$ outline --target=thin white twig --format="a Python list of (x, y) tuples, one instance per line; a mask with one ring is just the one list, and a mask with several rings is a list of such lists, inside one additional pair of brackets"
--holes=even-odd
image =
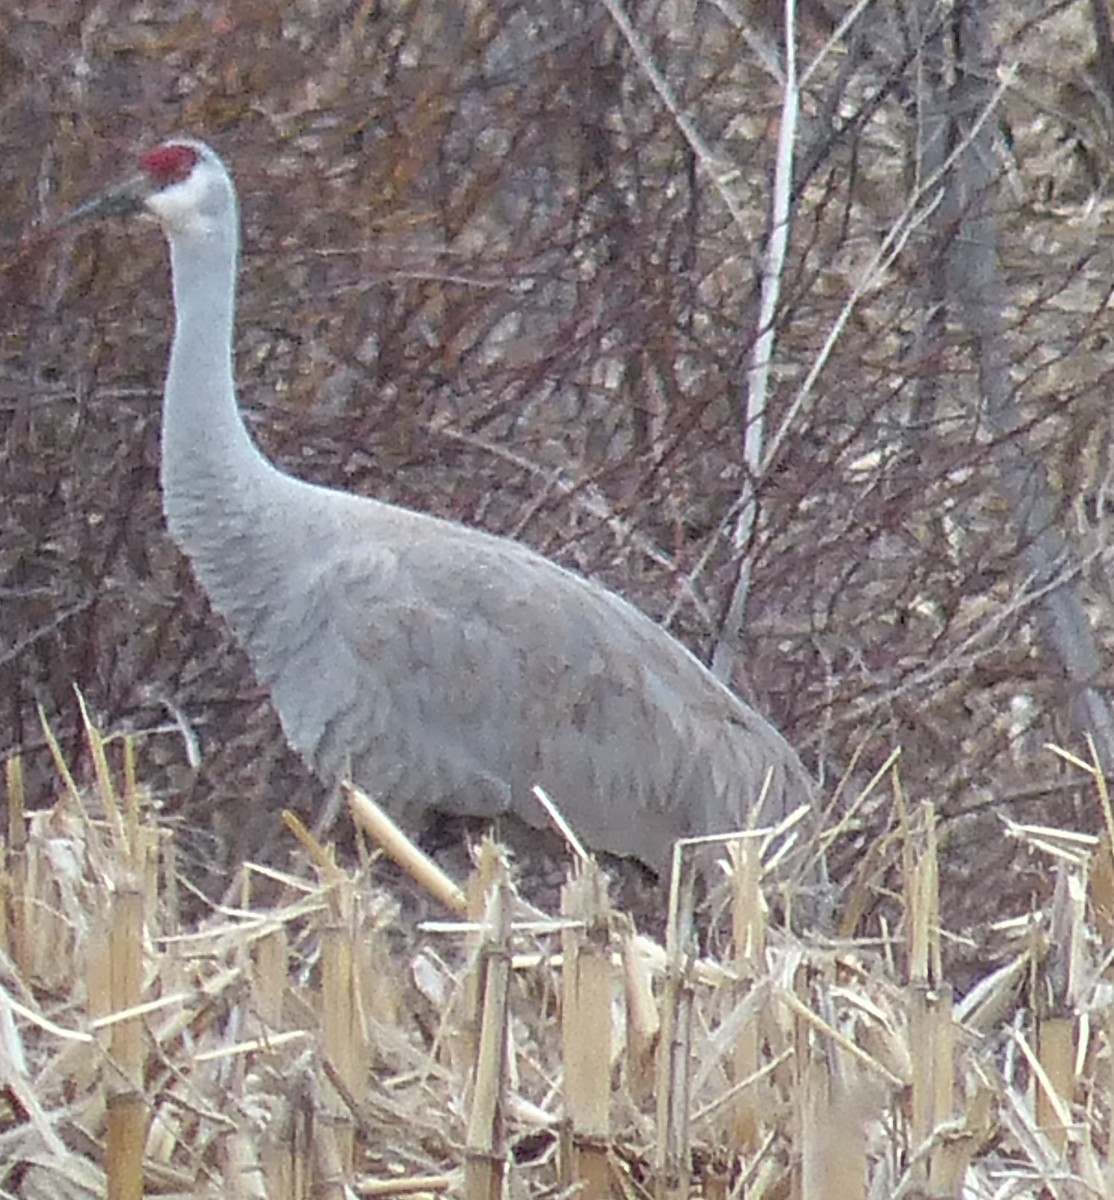
[(799, 88), (803, 91), (807, 86), (813, 74), (826, 57), (843, 39), (849, 29), (873, 0), (859, 0), (841, 20), (822, 47), (802, 74), (799, 83)]
[(712, 151), (678, 103), (669, 85), (617, 0), (601, 0), (604, 6), (615, 23), (649, 82), (671, 115), (694, 155), (698, 163), (739, 228), (745, 230), (748, 225), (738, 201), (725, 182), (733, 173), (726, 170), (722, 162)]
[(915, 191), (891, 228), (836, 319), (829, 334), (783, 418), (778, 430), (771, 442), (763, 464), (763, 473), (767, 470), (788, 438), (797, 416), (808, 399), (842, 332), (862, 297), (900, 255), (913, 232), (928, 218), (942, 200), (941, 188), (945, 177), (962, 154), (966, 151), (981, 128), (997, 109), (1002, 96), (1012, 85), (1016, 68), (1003, 69), (998, 87), (961, 142), (955, 147), (932, 175)]
[[(795, 143), (798, 130), (800, 98), (796, 70), (795, 0), (784, 0), (785, 81), (783, 87), (773, 193), (771, 200), (771, 227), (763, 262), (758, 329), (747, 374), (747, 391), (743, 435), (746, 470), (741, 504), (732, 537), (737, 551), (749, 543), (757, 516), (755, 488), (765, 464), (766, 410), (769, 397), (769, 380), (776, 342), (776, 320), (788, 250), (791, 225)], [(737, 642), (744, 620), (751, 578), (751, 558), (745, 555), (740, 561), (726, 617), (713, 652), (711, 670), (723, 682), (729, 682), (733, 674)]]

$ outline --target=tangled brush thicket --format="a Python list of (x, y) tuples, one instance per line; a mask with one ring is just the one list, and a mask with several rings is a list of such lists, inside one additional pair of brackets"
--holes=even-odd
[[(928, 148), (944, 57), (942, 14), (878, 6), (828, 44), (843, 10), (800, 4), (799, 64), (809, 66), (798, 122), (790, 235), (775, 308), (756, 518), (736, 546), (754, 432), (755, 352), (783, 95), (775, 69), (780, 33), (766, 8), (634, 7), (628, 15), (578, 3), (444, 9), (438, 4), (261, 6), (245, 0), (203, 6), (65, 5), (8, 19), (0, 75), (0, 316), (2, 700), (2, 743), (23, 753), (32, 795), (51, 789), (40, 704), (87, 776), (74, 684), (105, 723), (141, 734), (151, 784), (195, 832), (183, 851), (220, 872), (265, 848), (276, 802), (312, 814), (321, 798), (162, 528), (157, 490), (157, 402), (170, 327), (164, 250), (151, 230), (111, 228), (25, 239), (123, 171), (140, 147), (179, 130), (210, 138), (233, 166), (245, 198), (245, 273), (237, 362), (243, 400), (263, 446), (296, 473), (512, 534), (619, 589), (707, 655), (744, 566), (750, 592), (732, 684), (776, 721), (829, 785), (852, 769), (864, 779), (900, 744), (910, 794), (932, 798), (957, 831), (944, 867), (948, 904), (1032, 890), (986, 809), (1095, 824), (1085, 781), (1039, 751), (1045, 740), (1083, 747), (1073, 711), (1082, 688), (1100, 685), (1111, 613), (1105, 551), (1108, 271), (1097, 235), (1105, 211), (1102, 53), (1084, 5), (984, 5), (964, 47), (993, 86), (973, 132), (990, 129), (991, 196), (1016, 423), (1005, 435), (990, 424), (964, 314), (947, 307), (960, 191), (937, 193)], [(1003, 445), (1047, 479), (1048, 519), (1072, 556), (1059, 566), (1096, 643), (1094, 668), (1062, 658), (1003, 488)]]

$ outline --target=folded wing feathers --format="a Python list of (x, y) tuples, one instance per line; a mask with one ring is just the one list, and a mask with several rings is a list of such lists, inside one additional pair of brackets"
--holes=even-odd
[(544, 820), (530, 787), (544, 785), (589, 844), (663, 867), (675, 837), (743, 827), (770, 768), (775, 774), (764, 819), (773, 820), (809, 798), (809, 781), (795, 754), (768, 722), (721, 686), (680, 644), (618, 596), (557, 566), (520, 544), (416, 514), (362, 501), (354, 505), (344, 528), (320, 539), (317, 567), (288, 592), (288, 602), (244, 636), (263, 681), (270, 687), (290, 741), (325, 779), (336, 779), (347, 770), (406, 820), (432, 807), (486, 817), (509, 808), (532, 824)]

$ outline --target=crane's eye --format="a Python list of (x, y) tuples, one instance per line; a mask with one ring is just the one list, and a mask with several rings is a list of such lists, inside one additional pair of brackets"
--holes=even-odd
[(157, 188), (161, 189), (184, 181), (190, 174), (200, 158), (199, 152), (193, 147), (178, 143), (168, 143), (157, 147), (146, 153), (140, 160), (140, 168)]

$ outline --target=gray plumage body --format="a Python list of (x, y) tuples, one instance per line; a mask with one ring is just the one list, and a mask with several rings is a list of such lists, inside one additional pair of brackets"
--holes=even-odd
[(664, 868), (676, 837), (741, 828), (771, 772), (765, 819), (771, 821), (811, 799), (811, 783), (794, 751), (768, 722), (725, 688), (677, 641), (620, 597), (510, 540), (370, 499), (309, 484), (281, 472), (261, 455), (244, 426), (235, 397), (231, 360), (238, 230), (236, 195), (224, 166), (202, 143), (182, 140), (161, 147), (143, 159), (142, 205), (160, 220), (170, 243), (176, 326), (165, 392), (162, 443), (162, 486), (167, 524), (212, 602), (246, 650), (272, 698), (292, 747), (330, 784), (347, 773), (405, 822), (415, 823), (430, 808), (481, 816), (511, 811), (535, 826), (545, 819), (530, 790), (541, 783), (589, 845)]

